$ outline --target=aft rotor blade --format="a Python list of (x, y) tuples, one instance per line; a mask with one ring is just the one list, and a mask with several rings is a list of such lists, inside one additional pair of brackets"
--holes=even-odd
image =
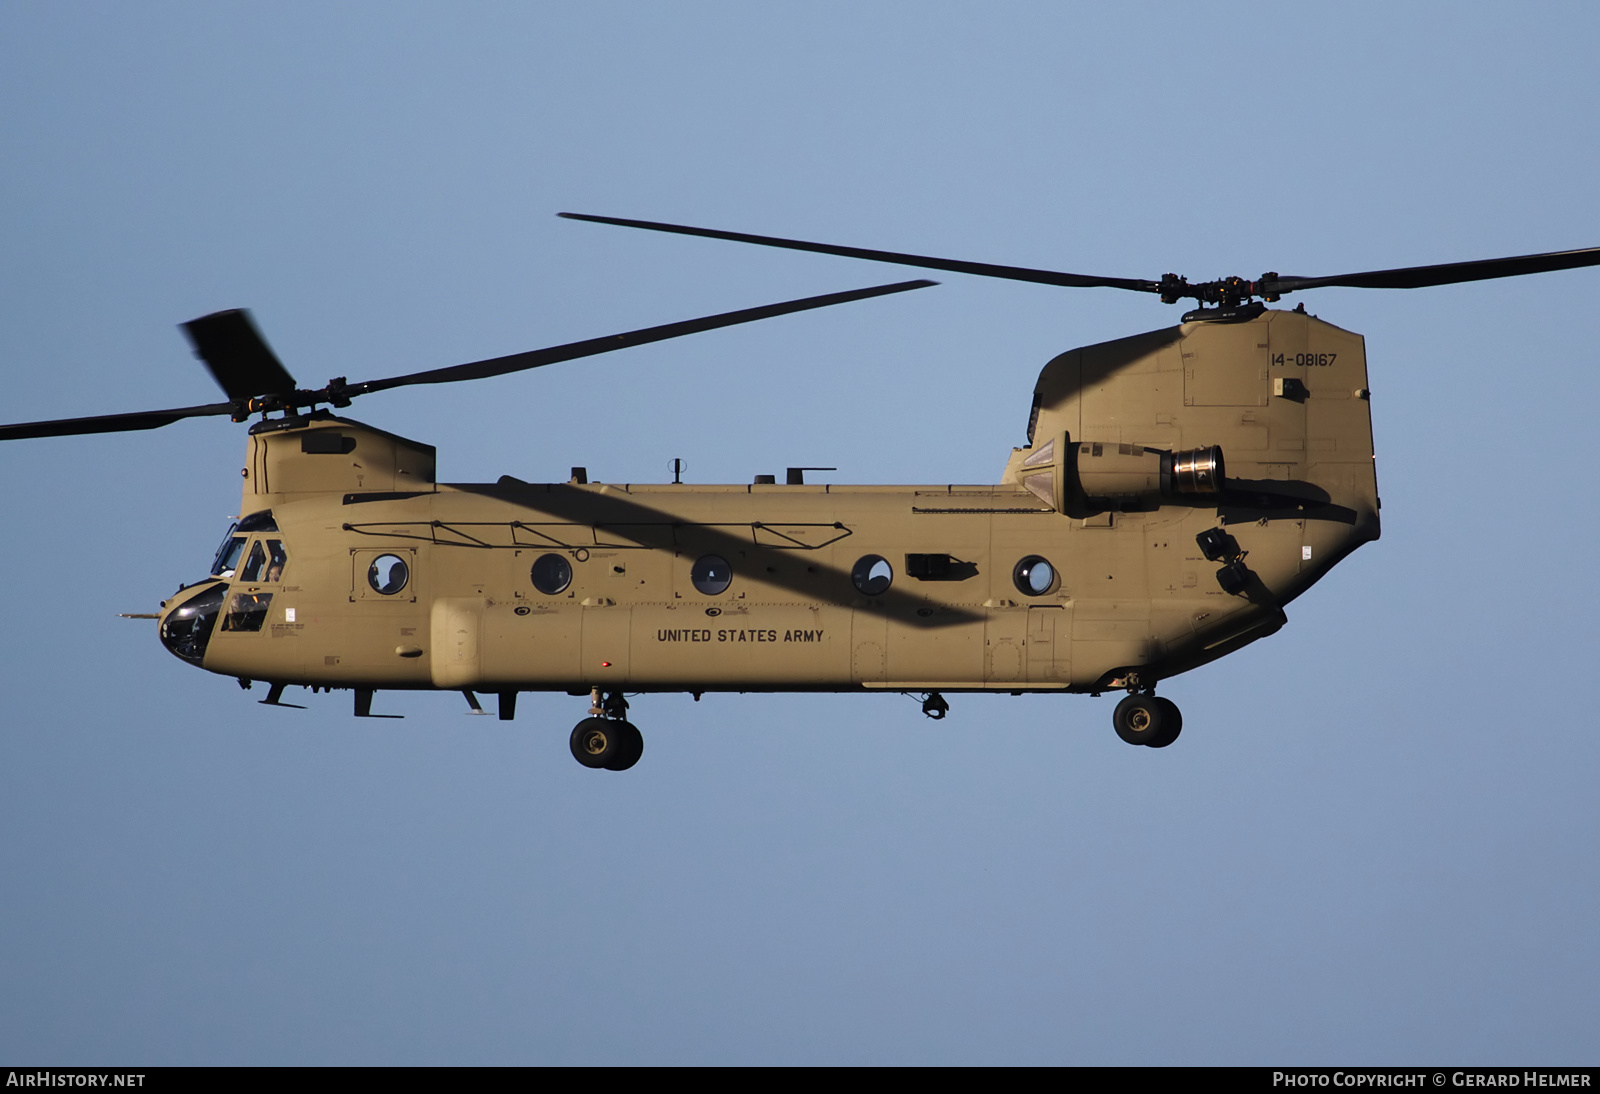
[(538, 350), (399, 376), (346, 385), (342, 391), (350, 396), (415, 384), (441, 383), (492, 377), (634, 346), (801, 311), (932, 286), (937, 282), (921, 279), (801, 299), (652, 327)]
[(1538, 254), (1356, 273), (1326, 277), (1281, 277), (1260, 282), (1257, 292), (1283, 293), (1318, 287), (1405, 288), (1425, 287), (1600, 265), (1600, 247)]
[(975, 262), (811, 242), (654, 222), (564, 212), (557, 214), (564, 218), (657, 231), (689, 235), (936, 269), (954, 272), (1067, 287), (1109, 287), (1142, 292), (1157, 293), (1161, 291), (1161, 283), (1147, 280), (1101, 277), (1021, 267)]
[(216, 415), (231, 415), (236, 407), (231, 403), (218, 403), (200, 406), (16, 424), (0, 426), (0, 441), (20, 439), (154, 429), (188, 417)]
[(248, 399), (254, 396), (292, 393), (296, 388), (296, 383), (261, 336), (246, 310), (234, 309), (214, 313), (185, 323), (181, 326), (196, 352), (230, 399)]

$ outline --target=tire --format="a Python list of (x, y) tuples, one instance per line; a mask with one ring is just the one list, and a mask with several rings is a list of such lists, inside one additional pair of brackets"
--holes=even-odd
[(1182, 715), (1177, 705), (1168, 699), (1158, 697), (1154, 700), (1163, 708), (1163, 727), (1158, 735), (1146, 743), (1152, 748), (1164, 748), (1173, 743), (1181, 733), (1182, 725)]
[(621, 756), (626, 734), (619, 729), (628, 723), (611, 721), (603, 718), (591, 717), (579, 722), (572, 731), (569, 743), (573, 757), (583, 766), (594, 769), (607, 767)]
[(1113, 716), (1114, 727), (1118, 735), (1124, 742), (1134, 745), (1146, 745), (1160, 737), (1170, 719), (1165, 701), (1149, 695), (1130, 694), (1118, 703)]
[(644, 745), (642, 734), (633, 724), (625, 721), (611, 723), (612, 729), (616, 732), (619, 739), (617, 757), (603, 765), (606, 770), (617, 771), (627, 770), (636, 764), (642, 756)]

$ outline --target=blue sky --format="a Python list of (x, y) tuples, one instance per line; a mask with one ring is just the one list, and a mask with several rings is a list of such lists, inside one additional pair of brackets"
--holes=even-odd
[[(167, 655), (147, 623), (124, 620), (198, 575), (237, 505), (242, 429), (207, 419), (154, 432), (0, 445), (0, 688), (0, 1060), (69, 1063), (1592, 1063), (1597, 972), (1594, 426), (1594, 270), (1426, 290), (1308, 293), (1311, 311), (1367, 336), (1385, 533), (1293, 606), (1283, 633), (1165, 687), (1187, 716), (1178, 746), (1142, 754), (1114, 738), (1108, 698), (961, 696), (938, 724), (901, 696), (658, 696), (635, 703), (648, 751), (626, 777), (581, 770), (565, 749), (582, 700), (524, 695), (515, 724), (463, 716), (458, 695), (378, 697), (405, 721), (355, 722), (344, 694), (279, 711)], [(1596, 15), (1588, 5), (1339, 4), (1208, 15), (1180, 4), (149, 4), (8, 5), (0, 15), (0, 347), (7, 422), (190, 404), (217, 397), (175, 324), (222, 307), (246, 306), (303, 383), (409, 372), (760, 303), (912, 277), (897, 268), (560, 221), (563, 208), (1119, 277), (1324, 274), (1595, 245)], [(442, 477), (665, 479), (678, 456), (694, 481), (741, 481), (797, 463), (839, 466), (835, 482), (993, 482), (1023, 431), (1036, 370), (1057, 351), (1176, 322), (1153, 298), (943, 276), (940, 287), (473, 384), (370, 396), (360, 418), (439, 447)]]

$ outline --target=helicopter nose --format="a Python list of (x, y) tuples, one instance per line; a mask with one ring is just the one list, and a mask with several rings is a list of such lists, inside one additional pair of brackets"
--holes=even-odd
[(162, 643), (174, 655), (191, 664), (200, 666), (223, 603), (228, 586), (222, 582), (215, 582), (200, 588), (183, 591), (168, 600), (159, 621), (159, 632)]

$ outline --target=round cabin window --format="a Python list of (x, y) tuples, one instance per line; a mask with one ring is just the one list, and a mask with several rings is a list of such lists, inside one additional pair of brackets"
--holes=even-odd
[(873, 596), (879, 595), (888, 589), (892, 583), (894, 575), (892, 567), (886, 559), (877, 555), (866, 555), (857, 561), (852, 571), (852, 581), (858, 591), (866, 595)]
[(573, 573), (571, 565), (565, 557), (554, 553), (543, 555), (532, 564), (531, 571), (531, 582), (537, 590), (547, 595), (556, 595), (566, 590), (571, 582)]
[(397, 555), (385, 554), (375, 559), (368, 571), (369, 585), (377, 592), (384, 595), (393, 595), (402, 591), (409, 581), (409, 568), (407, 563)]
[(1049, 592), (1056, 584), (1056, 575), (1052, 563), (1040, 556), (1026, 556), (1016, 564), (1013, 575), (1015, 585), (1019, 591), (1028, 596), (1039, 596)]
[(706, 595), (719, 595), (729, 588), (732, 576), (731, 567), (727, 561), (717, 555), (705, 555), (698, 559), (691, 569), (691, 582), (698, 591)]

